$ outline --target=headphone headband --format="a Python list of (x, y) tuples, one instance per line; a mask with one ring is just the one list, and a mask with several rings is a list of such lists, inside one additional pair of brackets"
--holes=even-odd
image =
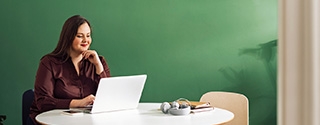
[(176, 100), (177, 103), (178, 101), (178, 103), (182, 101), (188, 102), (187, 103), (190, 107), (191, 105), (191, 103), (188, 99), (184, 98), (180, 98)]

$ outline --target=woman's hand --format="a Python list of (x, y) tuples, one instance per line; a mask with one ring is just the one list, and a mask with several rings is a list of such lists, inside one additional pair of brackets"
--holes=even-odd
[(102, 64), (96, 51), (94, 50), (85, 50), (87, 51), (83, 51), (82, 54), (84, 59), (88, 59), (89, 61), (95, 65), (96, 70), (96, 74), (99, 74), (97, 75), (101, 74), (101, 73), (104, 69)]
[(87, 51), (83, 51), (82, 54), (84, 59), (88, 59), (89, 61), (95, 65), (99, 65), (101, 63), (98, 55), (96, 51), (94, 50), (85, 50)]
[(86, 97), (82, 99), (74, 99), (70, 102), (70, 106), (69, 106), (70, 108), (85, 107), (89, 105), (93, 104), (94, 100), (95, 100), (95, 96), (91, 94), (92, 95), (89, 95)]

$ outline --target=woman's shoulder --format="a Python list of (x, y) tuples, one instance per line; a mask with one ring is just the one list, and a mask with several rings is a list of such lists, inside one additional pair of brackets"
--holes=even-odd
[(101, 59), (105, 59), (105, 57), (101, 55), (99, 55), (100, 60)]
[(106, 58), (104, 56), (100, 55), (99, 54), (99, 59), (104, 62), (107, 62)]
[(45, 63), (49, 63), (52, 62), (57, 64), (61, 64), (65, 61), (61, 58), (50, 55), (46, 55), (41, 58), (41, 62)]

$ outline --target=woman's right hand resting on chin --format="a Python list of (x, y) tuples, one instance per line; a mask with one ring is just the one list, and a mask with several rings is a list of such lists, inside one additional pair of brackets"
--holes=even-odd
[(69, 107), (71, 108), (84, 107), (88, 106), (89, 105), (93, 104), (94, 100), (95, 100), (95, 96), (91, 94), (92, 95), (89, 95), (86, 97), (82, 99), (73, 99), (70, 103)]

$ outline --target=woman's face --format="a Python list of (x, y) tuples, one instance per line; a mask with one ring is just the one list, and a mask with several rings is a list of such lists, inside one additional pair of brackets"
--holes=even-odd
[(72, 48), (71, 46), (71, 51), (81, 54), (84, 51), (89, 49), (92, 39), (91, 36), (91, 30), (88, 24), (86, 23), (83, 24), (79, 26), (81, 27), (79, 27), (76, 35), (73, 41)]

